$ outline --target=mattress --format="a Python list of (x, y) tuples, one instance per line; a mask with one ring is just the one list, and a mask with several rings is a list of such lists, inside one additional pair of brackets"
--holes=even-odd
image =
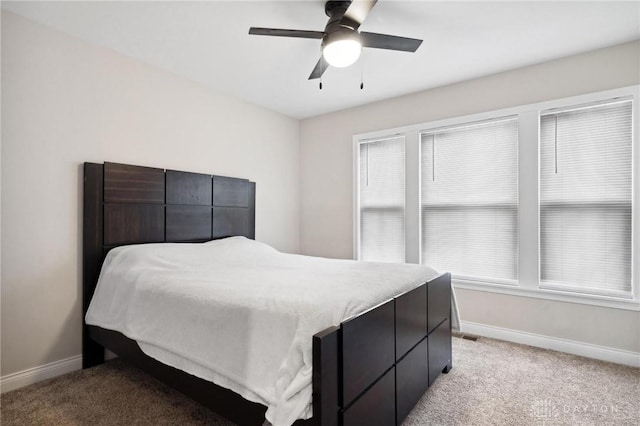
[(94, 295), (86, 315), (86, 323), (119, 332), (137, 341), (142, 351), (154, 359), (234, 391), (247, 399), (267, 406), (266, 419), (276, 426), (292, 424), (296, 419), (312, 416), (312, 335), (328, 327), (335, 325), (401, 293), (413, 289), (438, 275), (434, 269), (420, 265), (364, 262), (330, 259), (282, 253), (267, 245), (240, 236), (198, 244), (152, 244), (124, 246), (111, 250), (105, 260)]

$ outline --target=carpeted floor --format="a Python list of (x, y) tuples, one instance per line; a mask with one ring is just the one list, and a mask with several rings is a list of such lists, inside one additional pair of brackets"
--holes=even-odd
[[(405, 422), (404, 426), (423, 425), (540, 425), (574, 424), (585, 425), (640, 425), (640, 369), (622, 366), (500, 341), (482, 338), (475, 342), (454, 338), (454, 369), (447, 375), (442, 375), (425, 394)], [(127, 364), (115, 360), (98, 367), (73, 373), (3, 394), (1, 398), (1, 425), (232, 425), (227, 421)]]

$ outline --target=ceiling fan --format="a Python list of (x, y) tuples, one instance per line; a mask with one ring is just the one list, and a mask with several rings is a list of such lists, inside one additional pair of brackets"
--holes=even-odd
[(357, 31), (378, 0), (364, 0), (340, 1), (328, 0), (325, 5), (325, 12), (329, 19), (324, 31), (316, 31), (264, 28), (251, 27), (248, 34), (259, 35), (317, 39), (321, 39), (322, 54), (308, 80), (320, 78), (329, 66), (340, 67), (347, 67), (356, 62), (360, 55), (362, 47), (374, 48), (410, 52), (415, 52), (421, 44), (423, 40), (376, 33)]

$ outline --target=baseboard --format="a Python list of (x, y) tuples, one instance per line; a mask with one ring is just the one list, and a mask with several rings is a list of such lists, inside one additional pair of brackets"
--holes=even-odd
[(640, 353), (591, 344), (531, 333), (481, 324), (472, 322), (461, 321), (461, 332), (465, 334), (469, 334), (513, 342), (541, 348), (553, 350), (596, 359), (636, 367), (640, 367)]
[(82, 355), (77, 355), (40, 366), (31, 368), (4, 376), (0, 377), (0, 394), (47, 379), (59, 376), (82, 368)]

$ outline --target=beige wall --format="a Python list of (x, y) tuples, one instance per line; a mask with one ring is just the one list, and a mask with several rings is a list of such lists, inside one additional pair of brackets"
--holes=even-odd
[(94, 45), (79, 40), (3, 11), (2, 16), (2, 231), (1, 354), (3, 375), (79, 354), (81, 349), (81, 163), (111, 161), (250, 178), (258, 184), (256, 238), (284, 251), (297, 253), (299, 245), (299, 122), (279, 114), (214, 93), (205, 87)]
[[(352, 136), (361, 133), (460, 116), (632, 85), (640, 83), (640, 42), (633, 42), (485, 77), (303, 120), (301, 124), (301, 250), (303, 254), (345, 258), (351, 258), (353, 252), (352, 193)], [(640, 352), (640, 313), (631, 311), (467, 290), (458, 290), (462, 320), (549, 336)]]

